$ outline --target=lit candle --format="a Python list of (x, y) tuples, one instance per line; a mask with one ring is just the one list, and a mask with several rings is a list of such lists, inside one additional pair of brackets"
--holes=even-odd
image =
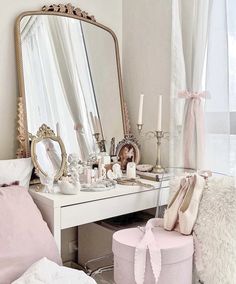
[(60, 136), (60, 126), (58, 121), (56, 124), (56, 128), (57, 136)]
[(142, 124), (143, 110), (143, 106), (144, 94), (141, 94), (140, 96), (139, 109), (138, 120), (138, 124)]
[(158, 101), (159, 102), (158, 105), (158, 114), (157, 127), (157, 131), (162, 131), (162, 95), (160, 95)]
[(93, 130), (94, 133), (92, 134), (97, 133), (98, 132), (98, 128), (97, 130), (95, 119), (94, 116), (92, 112), (90, 112), (90, 116), (92, 124)]

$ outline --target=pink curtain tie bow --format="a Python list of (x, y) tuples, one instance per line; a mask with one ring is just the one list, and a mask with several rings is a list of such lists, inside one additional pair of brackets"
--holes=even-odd
[(200, 168), (203, 166), (205, 143), (205, 116), (202, 103), (202, 99), (207, 98), (209, 94), (205, 91), (201, 92), (190, 92), (186, 90), (179, 93), (177, 97), (186, 99), (185, 105), (182, 138), (183, 136), (183, 162), (184, 162), (183, 166), (187, 168)]
[(78, 132), (79, 133), (83, 134), (84, 133), (82, 124), (79, 123), (74, 125), (74, 130)]
[(190, 92), (186, 90), (186, 91), (179, 92), (178, 96), (179, 98), (192, 99), (196, 99), (200, 100), (202, 98), (206, 98), (208, 97), (208, 93), (206, 91), (200, 92)]
[(157, 283), (160, 275), (161, 269), (161, 250), (158, 244), (155, 239), (152, 229), (156, 227), (163, 227), (163, 219), (153, 218), (148, 221), (145, 227), (145, 231), (144, 235), (142, 239), (136, 247), (135, 251), (134, 272), (135, 276), (135, 280), (137, 284), (143, 284), (144, 282), (146, 266), (146, 258), (147, 250), (149, 251), (150, 257), (150, 261), (153, 274), (155, 279), (155, 283)]

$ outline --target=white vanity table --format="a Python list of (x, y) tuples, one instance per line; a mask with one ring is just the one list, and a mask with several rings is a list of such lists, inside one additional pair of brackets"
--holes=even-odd
[(163, 181), (160, 189), (160, 183), (147, 180), (142, 180), (142, 182), (154, 186), (151, 188), (140, 186), (132, 186), (116, 185), (116, 188), (108, 191), (98, 192), (81, 192), (77, 195), (63, 195), (59, 193), (52, 194), (37, 192), (33, 185), (30, 189), (30, 193), (41, 212), (44, 219), (47, 223), (55, 239), (60, 252), (61, 252), (61, 230), (113, 217), (125, 214), (152, 208), (157, 206), (157, 199), (159, 206), (167, 204), (169, 192), (169, 181)]

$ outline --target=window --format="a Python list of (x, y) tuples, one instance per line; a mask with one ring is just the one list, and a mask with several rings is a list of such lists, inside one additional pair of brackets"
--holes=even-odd
[(235, 174), (236, 168), (236, 2), (233, 0), (225, 1), (214, 1), (212, 8), (209, 29), (208, 48), (207, 52), (206, 65), (205, 89), (209, 91), (211, 97), (205, 102), (206, 120), (207, 131), (206, 140), (206, 165), (211, 169), (224, 173), (231, 174)]

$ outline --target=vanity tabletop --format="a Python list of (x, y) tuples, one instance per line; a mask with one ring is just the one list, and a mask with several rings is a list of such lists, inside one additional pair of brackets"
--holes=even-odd
[(60, 193), (57, 185), (54, 185), (55, 191), (57, 193), (45, 193), (37, 191), (36, 192), (37, 186), (34, 185), (30, 187), (29, 191), (33, 198), (47, 205), (55, 208), (58, 207), (62, 207), (69, 206), (77, 204), (92, 202), (99, 200), (118, 197), (119, 196), (127, 195), (136, 194), (142, 193), (148, 191), (154, 191), (160, 188), (164, 189), (169, 187), (169, 183), (167, 180), (162, 182), (162, 183), (143, 179), (139, 180), (145, 184), (149, 185), (148, 187), (140, 185), (122, 185), (118, 184), (112, 189), (105, 191), (95, 192), (91, 192), (81, 191), (75, 195), (65, 195)]

